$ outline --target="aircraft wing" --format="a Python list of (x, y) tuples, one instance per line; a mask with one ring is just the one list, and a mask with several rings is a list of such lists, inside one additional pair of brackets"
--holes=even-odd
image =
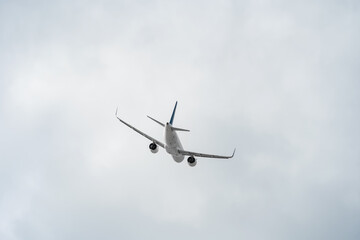
[(152, 137), (139, 130), (126, 122), (121, 119), (117, 116), (117, 112), (116, 110), (116, 114), (115, 114), (118, 120), (127, 126), (140, 134), (151, 141), (155, 143), (163, 148), (165, 147), (164, 143), (163, 143)]
[(226, 156), (216, 155), (200, 153), (188, 151), (182, 150), (180, 149), (178, 150), (180, 154), (190, 156), (194, 156), (207, 158), (211, 158), (226, 159), (232, 158), (234, 156), (236, 148), (235, 150), (234, 148), (234, 151), (232, 155), (230, 156)]

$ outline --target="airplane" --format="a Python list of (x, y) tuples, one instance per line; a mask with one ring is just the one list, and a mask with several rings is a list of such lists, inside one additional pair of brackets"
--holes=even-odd
[(165, 124), (149, 116), (146, 116), (163, 127), (165, 132), (164, 137), (165, 135), (165, 143), (161, 142), (154, 138), (141, 131), (119, 118), (117, 114), (118, 109), (116, 109), (115, 115), (120, 122), (121, 122), (141, 135), (153, 142), (148, 146), (152, 153), (157, 153), (159, 149), (159, 146), (165, 149), (167, 153), (171, 155), (175, 162), (179, 163), (184, 160), (185, 156), (189, 156), (187, 159), (188, 164), (192, 167), (196, 166), (197, 161), (194, 157), (199, 157), (221, 159), (229, 159), (233, 157), (235, 153), (236, 149), (235, 148), (231, 156), (225, 156), (209, 154), (200, 153), (189, 151), (184, 150), (177, 134), (177, 131), (182, 131), (189, 132), (189, 130), (175, 127), (173, 125), (176, 110), (177, 106), (177, 102), (176, 102), (171, 116), (170, 121)]

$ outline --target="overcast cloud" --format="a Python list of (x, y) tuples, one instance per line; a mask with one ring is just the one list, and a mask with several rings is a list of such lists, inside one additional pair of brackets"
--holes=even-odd
[[(106, 1), (0, 1), (0, 240), (75, 239), (360, 239), (360, 5), (358, 1), (284, 1)], [(231, 161), (199, 159), (196, 168), (189, 167), (185, 161), (178, 164), (162, 149), (155, 155), (148, 150), (149, 141), (117, 121), (114, 115), (117, 106), (122, 117), (147, 133), (159, 139), (163, 135), (161, 127), (145, 117), (149, 115), (168, 122), (175, 101), (179, 101), (174, 125), (190, 129), (191, 133), (180, 133), (184, 147), (189, 150), (228, 155), (236, 147), (236, 156)]]

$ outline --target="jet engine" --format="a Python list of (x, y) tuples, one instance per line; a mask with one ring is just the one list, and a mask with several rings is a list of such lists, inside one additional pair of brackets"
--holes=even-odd
[(193, 167), (196, 166), (197, 162), (195, 158), (193, 156), (189, 156), (191, 157), (188, 157), (187, 161), (188, 161), (189, 166)]
[(151, 143), (149, 146), (149, 150), (150, 149), (152, 153), (157, 153), (159, 149), (157, 145), (155, 143)]

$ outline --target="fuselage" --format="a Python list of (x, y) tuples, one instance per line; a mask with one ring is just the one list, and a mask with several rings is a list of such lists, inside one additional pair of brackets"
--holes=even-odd
[(178, 150), (180, 149), (183, 150), (182, 144), (181, 143), (175, 130), (172, 129), (170, 123), (166, 123), (165, 128), (165, 148), (167, 152), (167, 153), (171, 154), (173, 158), (176, 162), (180, 162), (183, 161), (184, 157), (183, 155), (179, 154)]

